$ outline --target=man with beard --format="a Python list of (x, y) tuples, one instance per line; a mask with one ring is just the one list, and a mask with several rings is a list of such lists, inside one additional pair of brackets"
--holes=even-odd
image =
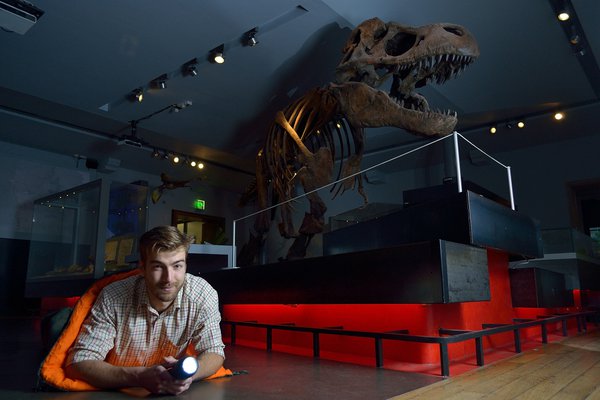
[[(143, 234), (139, 241), (140, 263), (140, 273), (110, 284), (101, 291), (83, 325), (75, 342), (69, 351), (66, 361), (66, 373), (69, 378), (82, 380), (100, 389), (112, 389), (128, 387), (142, 387), (153, 393), (179, 394), (187, 390), (192, 382), (212, 375), (222, 366), (224, 358), (224, 346), (221, 336), (217, 293), (204, 279), (186, 273), (186, 259), (189, 248), (194, 239), (180, 232), (173, 226), (159, 226)], [(174, 379), (169, 372), (178, 359), (190, 354), (196, 357), (199, 365), (196, 374), (186, 379)]]

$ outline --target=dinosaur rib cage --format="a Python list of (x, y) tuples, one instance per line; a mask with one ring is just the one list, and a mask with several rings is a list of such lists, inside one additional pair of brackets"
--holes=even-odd
[[(340, 112), (338, 101), (328, 89), (318, 88), (309, 92), (282, 111), (285, 118), (309, 151), (314, 153), (319, 149), (325, 147), (330, 151), (333, 160), (340, 160), (337, 175), (336, 181), (343, 177), (343, 161), (353, 155), (362, 156), (364, 146), (363, 129), (352, 126)], [(277, 197), (276, 202), (292, 198), (296, 174), (303, 167), (298, 159), (298, 155), (301, 151), (295, 141), (281, 125), (274, 123), (268, 133), (263, 151), (263, 161), (269, 176), (274, 193)], [(340, 192), (342, 185), (333, 185), (329, 191), (334, 193), (333, 198)]]

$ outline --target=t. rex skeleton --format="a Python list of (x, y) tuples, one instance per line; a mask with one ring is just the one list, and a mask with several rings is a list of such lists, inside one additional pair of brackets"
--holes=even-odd
[[(262, 149), (258, 153), (256, 161), (256, 183), (254, 189), (259, 210), (269, 207), (269, 188), (278, 202), (291, 199), (298, 180), (307, 193), (332, 182), (334, 160), (341, 159), (336, 181), (354, 175), (331, 189), (335, 195), (355, 186), (367, 202), (359, 170), (364, 147), (364, 128), (390, 126), (402, 128), (417, 135), (428, 136), (446, 135), (452, 132), (457, 122), (456, 113), (448, 111), (440, 112), (431, 110), (425, 98), (414, 91), (431, 80), (439, 84), (456, 76), (479, 56), (477, 41), (464, 27), (452, 24), (435, 24), (414, 28), (391, 22), (386, 24), (376, 17), (365, 21), (353, 30), (343, 50), (344, 55), (336, 70), (336, 82), (314, 89), (277, 114)], [(312, 236), (323, 231), (326, 206), (317, 193), (309, 193), (310, 211), (306, 213), (297, 234), (294, 229), (289, 201), (280, 207), (279, 233), (286, 238), (296, 237), (288, 252), (287, 258), (303, 258)], [(260, 244), (270, 225), (269, 213), (260, 213), (254, 225), (257, 235), (250, 240)], [(393, 77), (389, 94), (375, 88)], [(239, 256), (238, 266), (252, 261)]]

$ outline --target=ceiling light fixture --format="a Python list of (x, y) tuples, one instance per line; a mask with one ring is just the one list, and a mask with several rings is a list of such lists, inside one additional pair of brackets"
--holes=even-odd
[(136, 89), (135, 89), (130, 93), (129, 98), (132, 102), (142, 102), (143, 100), (143, 90), (142, 88), (138, 88)]
[(524, 128), (525, 126), (525, 125), (524, 121), (518, 121), (517, 126), (519, 128)]
[(565, 115), (561, 112), (556, 112), (554, 115), (554, 119), (558, 121), (562, 120), (563, 118), (564, 120)]
[(151, 152), (151, 158), (169, 160), (174, 164), (182, 164), (189, 165), (193, 167), (197, 166), (201, 169), (205, 166), (200, 164), (195, 156), (178, 153), (162, 148), (153, 146), (141, 138), (137, 136), (137, 127), (140, 122), (147, 120), (157, 115), (167, 111), (177, 112), (192, 105), (192, 100), (186, 100), (182, 102), (169, 105), (136, 120), (130, 121), (130, 125), (131, 133), (128, 135), (124, 135), (118, 138), (117, 144), (121, 145), (124, 144), (146, 150)]
[(577, 45), (580, 41), (580, 35), (579, 35), (575, 26), (571, 26), (570, 31), (571, 33), (569, 37), (569, 42), (573, 45)]
[(225, 62), (224, 53), (224, 44), (222, 44), (210, 51), (210, 61), (214, 63), (221, 64)]
[(571, 10), (568, 4), (564, 1), (563, 1), (556, 10), (556, 12), (558, 20), (562, 21), (563, 22), (569, 20), (571, 17)]
[(167, 83), (168, 78), (166, 74), (162, 74), (162, 75), (154, 79), (151, 83), (151, 85), (155, 88), (161, 89), (165, 89), (167, 86), (166, 81)]
[(245, 33), (244, 38), (244, 43), (246, 46), (253, 47), (257, 45), (259, 43), (255, 37), (258, 31), (258, 27), (256, 27)]
[(195, 58), (182, 65), (182, 75), (187, 76), (196, 76), (198, 75), (197, 68), (198, 60)]
[(562, 11), (558, 13), (557, 18), (561, 21), (566, 21), (570, 18), (570, 14), (566, 11)]
[(497, 130), (496, 126), (492, 126), (489, 130), (491, 134), (495, 134), (497, 131)]

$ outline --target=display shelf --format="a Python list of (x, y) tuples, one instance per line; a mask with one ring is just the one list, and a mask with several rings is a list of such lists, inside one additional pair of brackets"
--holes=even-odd
[(510, 268), (514, 269), (533, 268), (538, 268), (564, 275), (566, 288), (570, 290), (589, 290), (600, 291), (600, 258), (595, 255), (593, 240), (589, 237), (580, 232), (570, 228), (552, 229), (542, 230), (542, 236), (544, 253), (542, 257), (535, 258), (524, 261), (518, 261), (510, 263)]
[(137, 251), (137, 238), (146, 230), (147, 202), (147, 187), (139, 185), (118, 183), (107, 180), (98, 180), (36, 200), (33, 207), (33, 221), (28, 263), (25, 295), (29, 297), (60, 296), (79, 296), (95, 280), (105, 275), (131, 268), (128, 257)]

